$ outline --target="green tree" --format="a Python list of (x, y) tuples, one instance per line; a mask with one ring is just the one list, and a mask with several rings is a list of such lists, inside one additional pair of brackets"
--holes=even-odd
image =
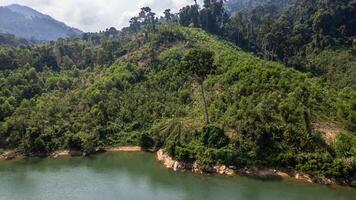
[(214, 53), (208, 50), (201, 48), (195, 48), (193, 49), (192, 49), (184, 56), (182, 64), (182, 70), (197, 81), (198, 84), (200, 85), (202, 98), (204, 104), (205, 116), (205, 120), (208, 125), (209, 122), (209, 118), (207, 102), (205, 97), (205, 93), (203, 84), (204, 82), (208, 76), (216, 71), (217, 67), (214, 63)]
[(173, 16), (171, 13), (171, 9), (167, 9), (163, 12), (165, 20), (168, 21), (172, 20)]

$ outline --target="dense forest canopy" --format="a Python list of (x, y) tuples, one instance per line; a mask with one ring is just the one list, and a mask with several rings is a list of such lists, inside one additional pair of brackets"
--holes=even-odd
[[(0, 149), (16, 149), (27, 155), (45, 155), (60, 149), (74, 149), (89, 152), (96, 148), (119, 145), (139, 145), (151, 149), (165, 148), (176, 160), (196, 161), (202, 164), (222, 164), (240, 166), (271, 166), (306, 171), (312, 174), (349, 180), (356, 173), (356, 105), (355, 74), (354, 21), (355, 1), (306, 1), (298, 6), (292, 1), (276, 7), (271, 3), (248, 6), (229, 18), (224, 1), (206, 0), (201, 8), (197, 3), (182, 8), (178, 14), (172, 14), (168, 8), (160, 19), (149, 7), (142, 8), (139, 14), (130, 20), (130, 26), (118, 31), (114, 27), (98, 33), (86, 33), (80, 38), (65, 39), (37, 45), (0, 48)], [(339, 133), (329, 142), (320, 128), (333, 126)], [(324, 24), (336, 19), (333, 26)]]
[[(356, 2), (352, 0), (339, 1), (329, 0), (304, 1), (296, 0), (233, 0), (227, 1), (227, 6), (224, 6), (224, 1), (213, 0), (205, 1), (202, 9), (196, 4), (182, 8), (179, 14), (179, 21), (181, 25), (199, 27), (211, 33), (216, 34), (229, 40), (245, 50), (253, 52), (267, 60), (279, 61), (287, 66), (291, 66), (299, 70), (311, 73), (315, 75), (320, 76), (333, 83), (340, 88), (347, 86), (355, 88), (356, 83), (351, 80), (356, 73), (355, 64), (355, 60), (356, 10)], [(327, 59), (330, 54), (335, 55), (337, 61), (327, 62), (322, 62), (322, 60)], [(228, 17), (227, 13), (231, 13), (231, 17)], [(340, 63), (337, 67), (335, 62)]]

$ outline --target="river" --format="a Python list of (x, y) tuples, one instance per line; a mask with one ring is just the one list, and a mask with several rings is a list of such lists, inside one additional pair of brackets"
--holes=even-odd
[(83, 158), (76, 158), (64, 157), (55, 159), (51, 158), (42, 159), (34, 158), (23, 160), (0, 162), (0, 200), (261, 200), (309, 200), (349, 200), (356, 199), (356, 189), (336, 186), (329, 187), (290, 180), (261, 180), (243, 177), (228, 177), (216, 175), (200, 175), (187, 172), (174, 172), (165, 168), (157, 162), (153, 154), (145, 153), (112, 153)]

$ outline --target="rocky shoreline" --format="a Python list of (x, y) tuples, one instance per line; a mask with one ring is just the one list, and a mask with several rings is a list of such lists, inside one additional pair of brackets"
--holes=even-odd
[(294, 171), (290, 171), (286, 170), (265, 168), (253, 167), (238, 168), (234, 166), (217, 165), (213, 166), (209, 166), (199, 165), (197, 162), (191, 163), (177, 161), (172, 158), (162, 149), (159, 149), (156, 154), (157, 159), (167, 168), (171, 169), (175, 171), (191, 171), (195, 173), (204, 174), (218, 174), (232, 176), (237, 175), (246, 176), (263, 179), (284, 179), (288, 178), (297, 180), (305, 182), (314, 183), (325, 185), (345, 185), (353, 187), (356, 187), (356, 180), (348, 181), (350, 182), (332, 179), (324, 177), (315, 176), (305, 173)]
[[(176, 161), (171, 157), (162, 149), (161, 149), (156, 152), (156, 156), (157, 160), (161, 162), (165, 167), (174, 171), (190, 171), (195, 173), (204, 174), (217, 174), (229, 176), (236, 176), (234, 175), (246, 176), (263, 179), (288, 179), (288, 178), (306, 182), (327, 185), (345, 185), (353, 187), (356, 187), (356, 176), (350, 181), (332, 179), (324, 177), (317, 176), (313, 176), (309, 174), (290, 170), (272, 169), (268, 168), (252, 167), (238, 168), (234, 166), (218, 165), (213, 166), (209, 166), (201, 165), (196, 162), (193, 163)], [(86, 156), (98, 153), (128, 152), (141, 152), (145, 150), (138, 146), (122, 146), (120, 147), (101, 148), (96, 149), (89, 153), (81, 151), (73, 150), (67, 150), (57, 151), (45, 156), (37, 155), (37, 157), (50, 157), (55, 158), (69, 156)], [(16, 151), (4, 151), (0, 153), (0, 161), (5, 160), (22, 159), (27, 157)]]
[(2, 151), (4, 152), (0, 152), (0, 161), (5, 160), (10, 160), (18, 158), (22, 158), (23, 156), (17, 152), (15, 151)]

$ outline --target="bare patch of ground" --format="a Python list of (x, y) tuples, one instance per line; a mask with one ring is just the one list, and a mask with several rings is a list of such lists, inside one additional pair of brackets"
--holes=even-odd
[(144, 150), (139, 146), (124, 146), (122, 147), (114, 147), (106, 149), (106, 152), (140, 152)]
[(329, 122), (325, 122), (321, 123), (315, 123), (312, 125), (314, 129), (320, 132), (321, 134), (321, 135), (328, 144), (329, 144), (336, 140), (335, 139), (337, 134), (343, 130), (337, 125), (337, 124)]

